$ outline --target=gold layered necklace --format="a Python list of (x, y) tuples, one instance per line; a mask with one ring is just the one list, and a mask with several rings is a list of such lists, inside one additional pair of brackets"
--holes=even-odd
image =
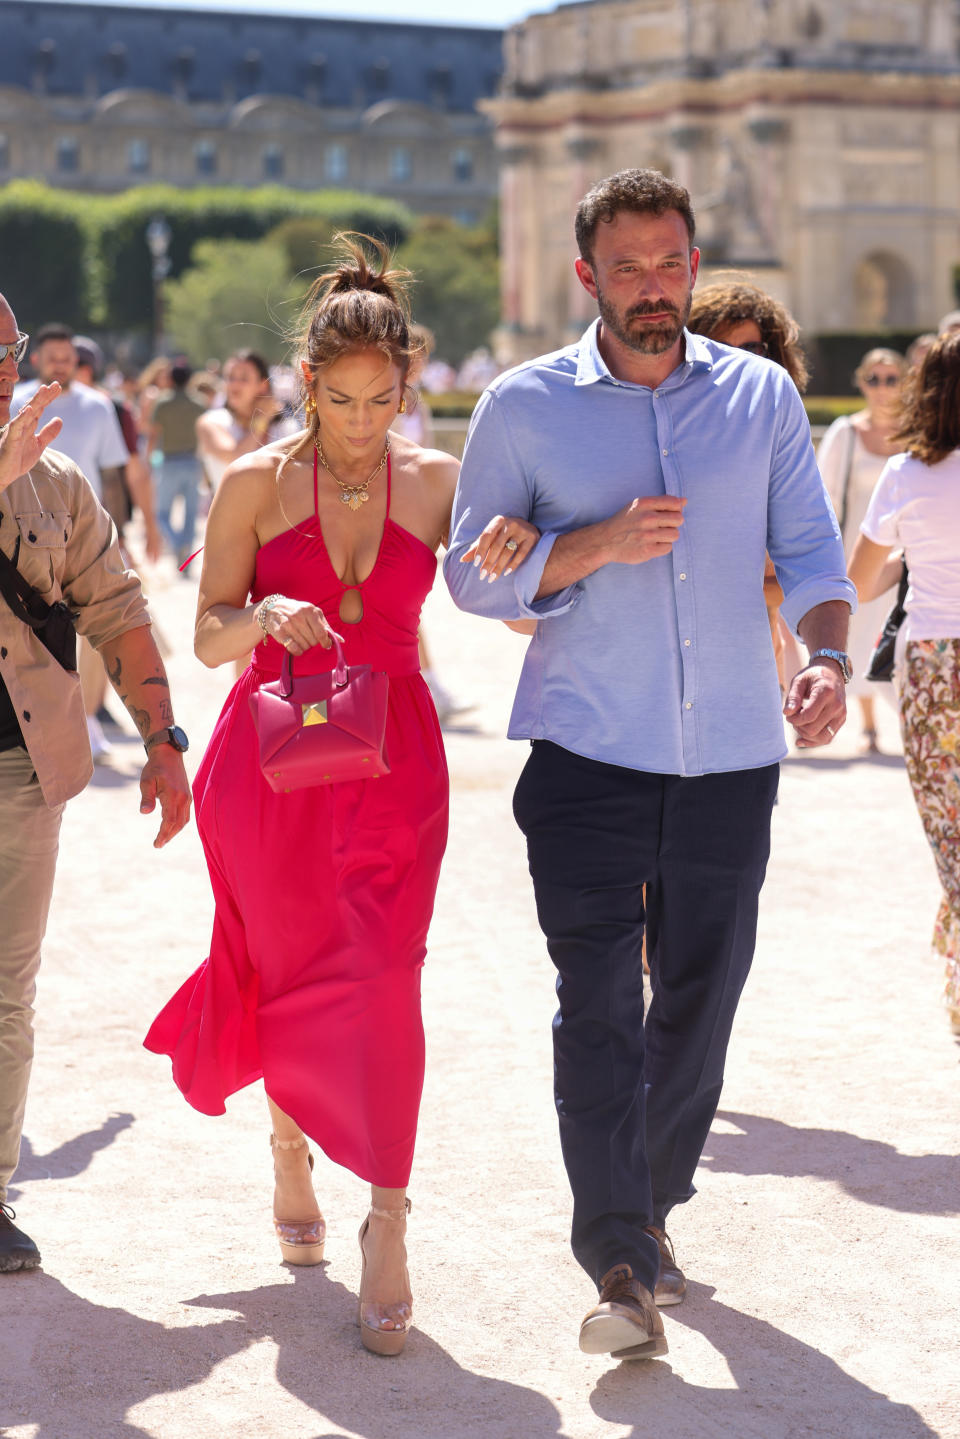
[(315, 441), (315, 448), (319, 461), (331, 476), (339, 488), (341, 501), (354, 511), (369, 500), (368, 486), (383, 469), (387, 462), (390, 452), (389, 438), (386, 440), (384, 452), (378, 464), (367, 479), (359, 484), (349, 485), (344, 482), (334, 473), (325, 457), (319, 435)]

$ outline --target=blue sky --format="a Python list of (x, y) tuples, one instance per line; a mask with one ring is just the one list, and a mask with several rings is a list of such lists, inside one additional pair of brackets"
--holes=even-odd
[[(460, 0), (455, 4), (450, 0), (183, 0), (184, 8), (246, 10), (262, 13), (308, 13), (313, 15), (346, 18), (474, 25), (502, 27), (518, 21), (531, 14), (556, 8), (558, 0)], [(142, 0), (121, 0), (126, 4), (138, 4)], [(163, 0), (167, 4), (178, 4), (181, 0)], [(84, 3), (84, 0), (71, 0), (71, 3)]]

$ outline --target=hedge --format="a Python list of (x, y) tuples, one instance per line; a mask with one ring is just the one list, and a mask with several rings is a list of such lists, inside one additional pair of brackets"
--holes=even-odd
[(13, 308), (21, 329), (32, 333), (44, 323), (56, 320), (82, 330), (90, 319), (90, 292), (88, 264), (88, 231), (82, 206), (74, 204), (72, 199), (37, 182), (23, 181), (0, 188), (0, 290)]
[(414, 220), (403, 205), (356, 192), (340, 191), (304, 192), (271, 185), (251, 190), (227, 186), (182, 190), (163, 185), (136, 187), (111, 197), (57, 189), (32, 181), (14, 181), (0, 189), (0, 285), (13, 301), (22, 326), (60, 319), (78, 328), (136, 333), (150, 330), (153, 316), (152, 263), (144, 234), (152, 216), (162, 213), (171, 231), (169, 254), (171, 276), (176, 277), (189, 266), (192, 248), (198, 239), (225, 237), (255, 240), (291, 217), (320, 217), (336, 228), (356, 229), (383, 236), (394, 247), (406, 240)]
[(129, 331), (149, 327), (153, 307), (151, 262), (145, 239), (146, 228), (154, 214), (162, 213), (171, 231), (169, 254), (171, 277), (175, 278), (189, 267), (194, 243), (204, 238), (260, 239), (283, 221), (295, 217), (320, 217), (338, 228), (355, 229), (383, 236), (392, 246), (403, 242), (413, 222), (405, 207), (370, 196), (346, 192), (301, 192), (271, 186), (250, 190), (222, 187), (182, 191), (162, 185), (132, 189), (108, 202), (96, 247), (100, 266), (103, 322), (109, 329)]

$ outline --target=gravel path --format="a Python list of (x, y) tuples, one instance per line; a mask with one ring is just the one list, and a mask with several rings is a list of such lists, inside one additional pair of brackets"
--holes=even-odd
[[(476, 706), (447, 737), (453, 787), (451, 840), (423, 983), (429, 1057), (409, 1237), (417, 1326), (401, 1360), (379, 1360), (360, 1349), (354, 1318), (364, 1186), (320, 1157), (315, 1180), (329, 1226), (328, 1262), (314, 1271), (283, 1268), (271, 1231), (268, 1126), (260, 1087), (240, 1094), (217, 1122), (191, 1112), (170, 1083), (167, 1064), (139, 1048), (151, 1016), (205, 953), (212, 907), (194, 828), (160, 854), (150, 847), (157, 824), (138, 815), (139, 745), (128, 737), (68, 812), (39, 998), (38, 1046), (22, 1162), (11, 1196), (45, 1256), (43, 1271), (0, 1279), (0, 1434), (7, 1439), (228, 1439), (796, 1439), (960, 1439), (958, 1069), (960, 1053), (939, 1003), (941, 978), (926, 949), (939, 892), (901, 764), (892, 712), (881, 714), (887, 759), (859, 761), (848, 730), (830, 755), (795, 757), (785, 763), (756, 961), (735, 1032), (722, 1106), (698, 1176), (699, 1195), (670, 1225), (690, 1286), (687, 1302), (666, 1314), (669, 1356), (641, 1366), (580, 1355), (576, 1330), (593, 1292), (567, 1250), (570, 1205), (551, 1102), (552, 982), (509, 798), (526, 749), (502, 739), (523, 641), (497, 626), (455, 614), (442, 591), (429, 600), (427, 628), (445, 682)], [(193, 661), (189, 640), (196, 585), (157, 573), (152, 598), (168, 639), (177, 716), (193, 736), (195, 766), (229, 680)]]

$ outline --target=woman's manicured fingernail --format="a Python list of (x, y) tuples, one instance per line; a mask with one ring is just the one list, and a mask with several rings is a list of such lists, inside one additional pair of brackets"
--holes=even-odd
[(473, 563), (475, 568), (476, 567), (480, 566), (482, 562), (482, 558), (478, 553), (474, 558)]

